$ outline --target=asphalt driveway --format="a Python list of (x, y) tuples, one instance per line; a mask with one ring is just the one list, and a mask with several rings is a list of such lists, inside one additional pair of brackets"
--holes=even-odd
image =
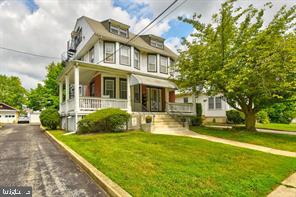
[(40, 130), (39, 126), (21, 125), (6, 125), (5, 127), (0, 129), (0, 186), (31, 186), (33, 189), (33, 196), (92, 196), (106, 196), (106, 193), (81, 169), (55, 144), (48, 139)]

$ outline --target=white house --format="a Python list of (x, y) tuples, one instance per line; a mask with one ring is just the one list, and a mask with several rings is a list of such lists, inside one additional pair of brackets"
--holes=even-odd
[(84, 16), (77, 19), (73, 32), (71, 34), (71, 39), (68, 43), (68, 61), (62, 73), (58, 78), (60, 86), (60, 113), (62, 117), (62, 127), (72, 131), (77, 131), (77, 122), (85, 115), (98, 109), (113, 107), (120, 108), (128, 111), (133, 116), (129, 127), (138, 128), (142, 121), (141, 114), (178, 113), (178, 111), (189, 114), (194, 114), (194, 103), (186, 104), (175, 103), (175, 93), (176, 85), (168, 79), (170, 76), (170, 66), (176, 60), (177, 55), (165, 46), (163, 38), (153, 35), (142, 35), (136, 38), (133, 33), (129, 31), (129, 26), (114, 20), (110, 19), (100, 22)]
[[(202, 116), (204, 116), (204, 121), (206, 122), (210, 122), (225, 123), (226, 121), (226, 111), (227, 111), (233, 108), (224, 100), (222, 95), (210, 96), (209, 96), (205, 94), (200, 94), (200, 95), (196, 97), (196, 103), (200, 103), (202, 107)], [(193, 99), (192, 94), (188, 93), (186, 94), (177, 94), (176, 97), (175, 102), (178, 103), (192, 103)]]
[(0, 103), (0, 123), (16, 123), (18, 122), (19, 112), (18, 110), (4, 103)]

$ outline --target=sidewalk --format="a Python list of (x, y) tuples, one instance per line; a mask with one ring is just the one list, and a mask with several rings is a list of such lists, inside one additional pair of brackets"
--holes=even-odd
[(280, 186), (279, 186), (266, 197), (295, 197), (296, 195), (296, 173), (293, 174), (282, 182)]

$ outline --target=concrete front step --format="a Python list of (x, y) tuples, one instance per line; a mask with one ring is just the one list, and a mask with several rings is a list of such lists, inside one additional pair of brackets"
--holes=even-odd
[(161, 122), (154, 122), (153, 126), (154, 125), (159, 126), (165, 125), (174, 126), (183, 126), (178, 122), (174, 121), (166, 122), (168, 121), (165, 121)]
[(161, 129), (180, 129), (184, 128), (184, 127), (180, 125), (176, 126), (168, 125), (154, 125), (154, 127), (153, 128), (158, 130)]

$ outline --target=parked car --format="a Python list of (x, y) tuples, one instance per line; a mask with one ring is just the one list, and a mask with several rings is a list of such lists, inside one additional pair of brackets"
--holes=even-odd
[(31, 122), (30, 121), (29, 117), (25, 116), (20, 116), (18, 120), (18, 124), (27, 123)]

